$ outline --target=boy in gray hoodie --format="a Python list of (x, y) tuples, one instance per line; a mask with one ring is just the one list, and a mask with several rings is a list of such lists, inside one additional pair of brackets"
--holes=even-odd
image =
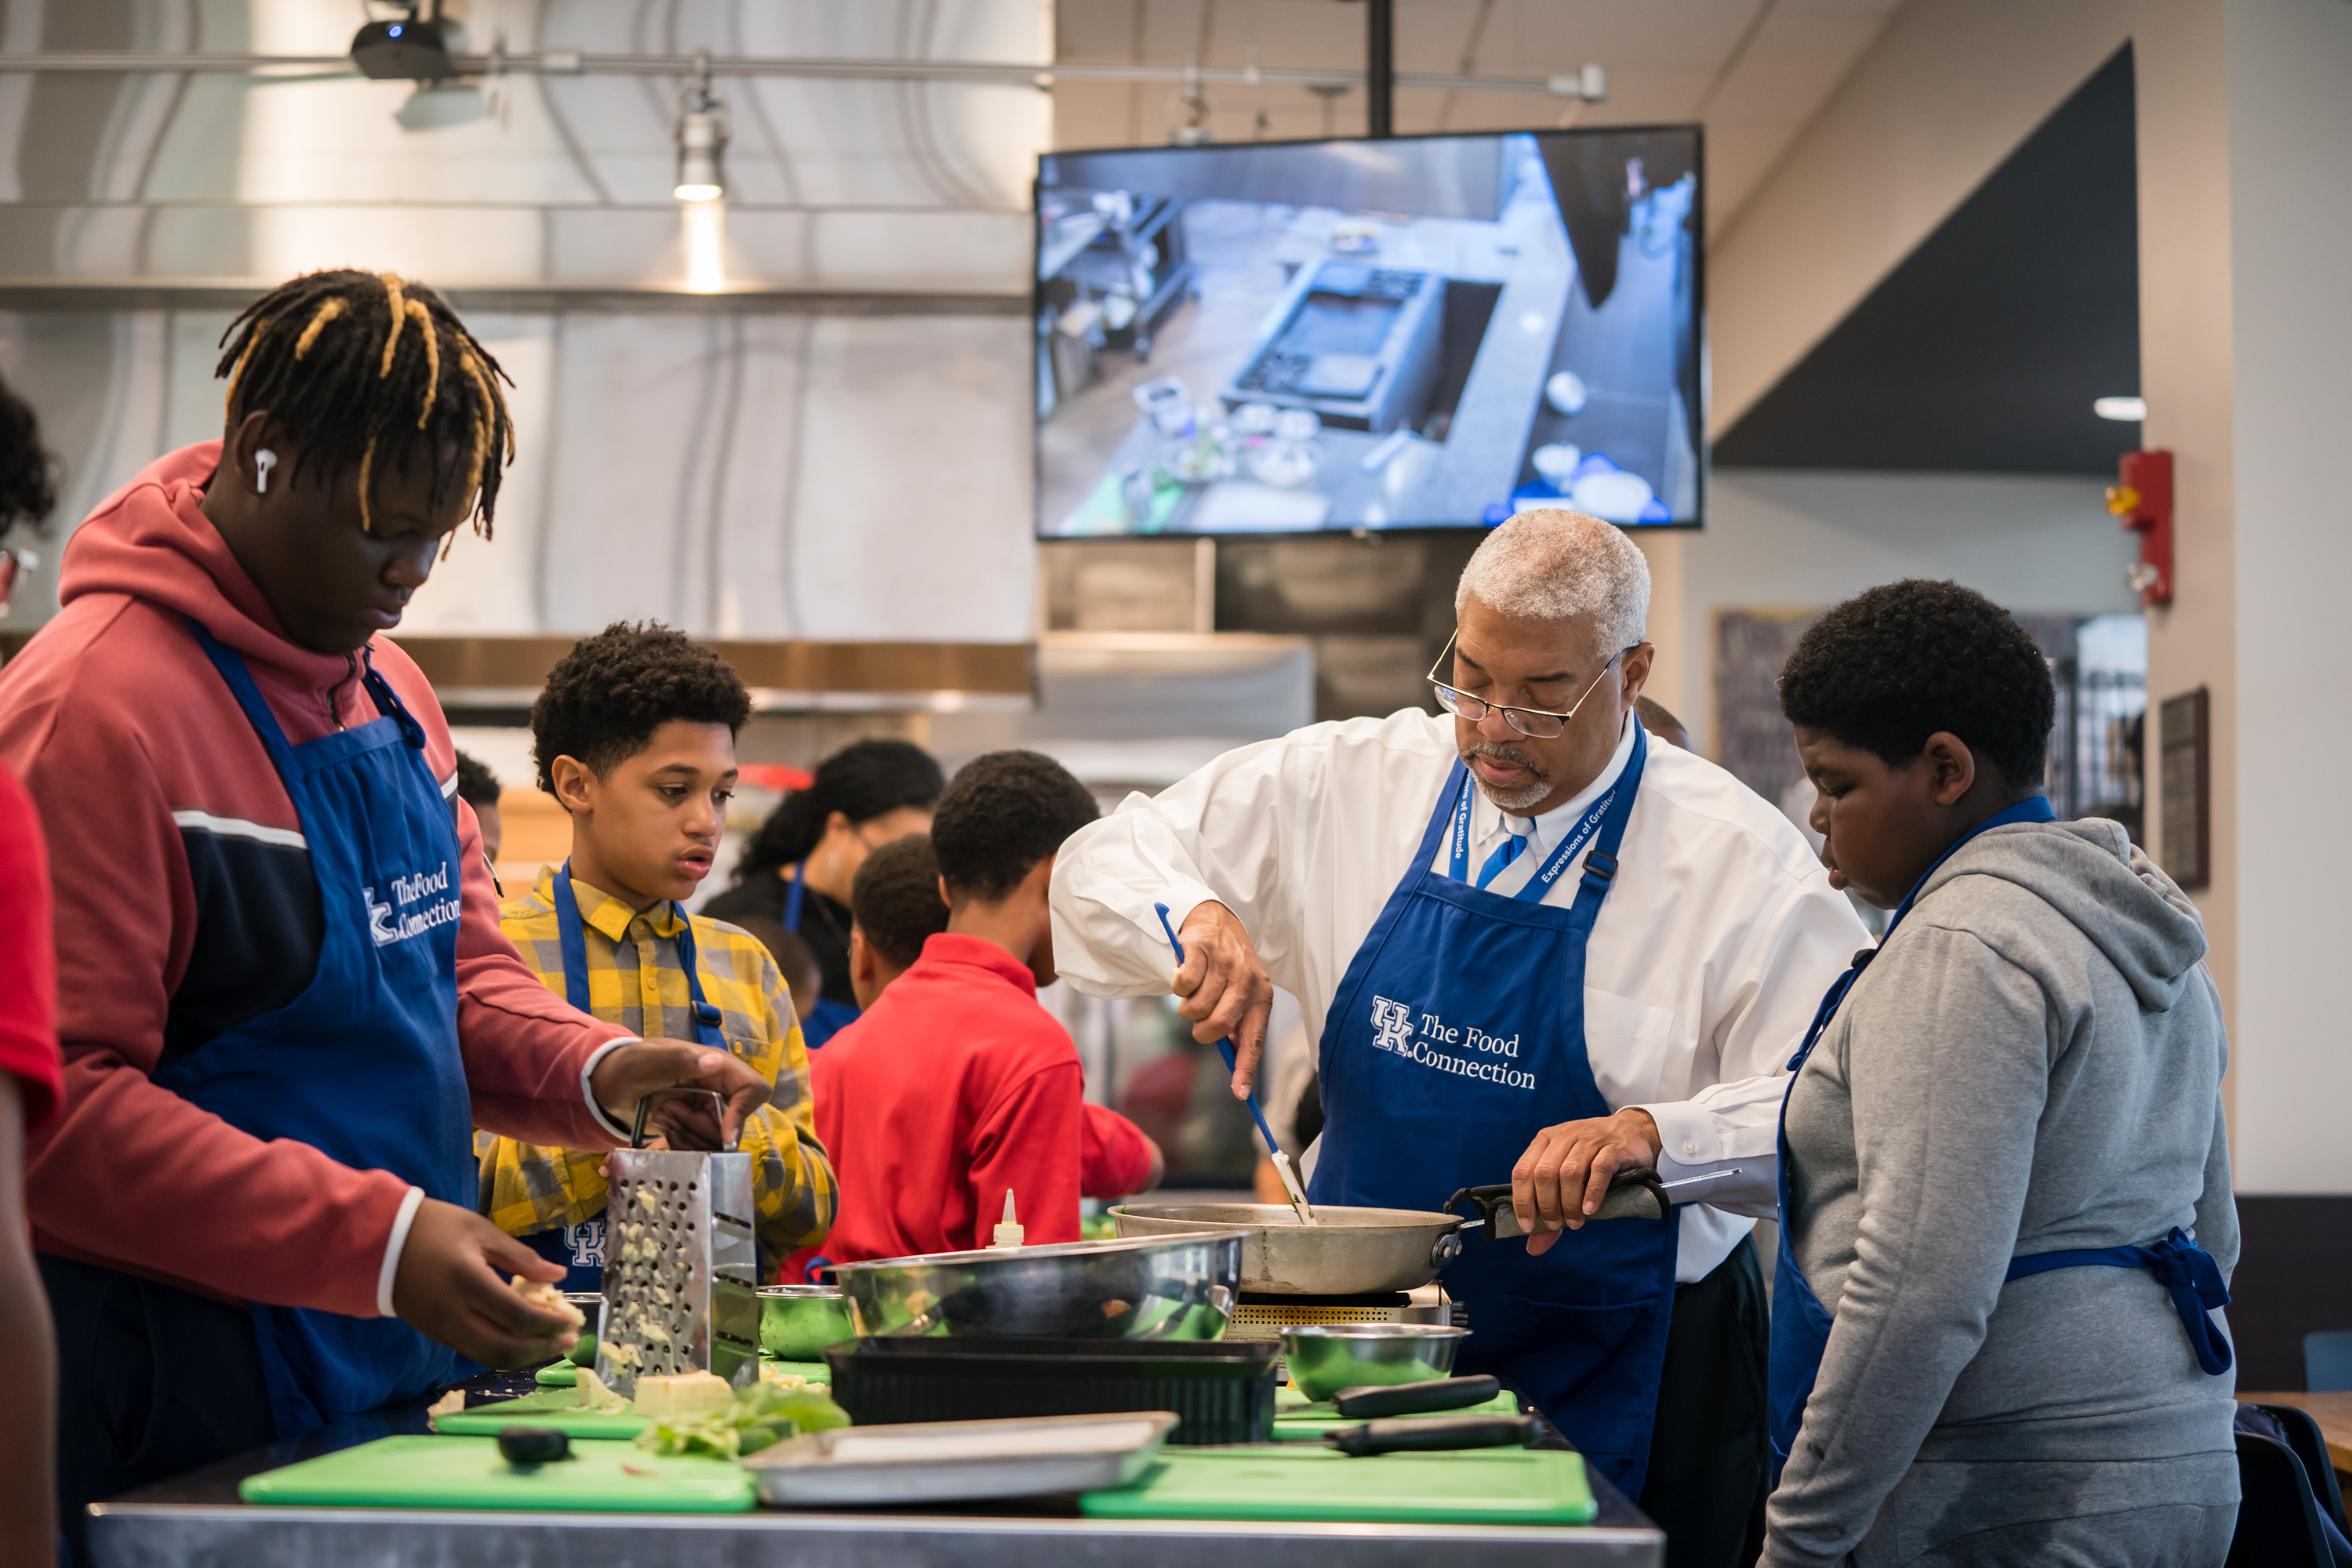
[(1825, 1000), (1784, 1107), (1780, 1182), (1785, 1240), (1774, 1293), (1773, 1415), (1785, 1467), (1769, 1505), (1765, 1563), (2220, 1564), (2229, 1549), (2238, 1502), (2223, 1282), (2239, 1252), (2220, 1088), (2227, 1045), (2198, 910), (2113, 821), (2055, 822), (2039, 790), (2053, 700), (2045, 661), (2001, 609), (1957, 584), (1906, 580), (1839, 605), (1806, 634), (1781, 676), (1781, 702), (1819, 796), (1811, 816), (1834, 882), (1897, 914), (1887, 936)]

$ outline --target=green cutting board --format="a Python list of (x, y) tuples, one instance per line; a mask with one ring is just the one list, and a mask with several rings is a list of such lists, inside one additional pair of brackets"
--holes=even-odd
[(648, 1419), (632, 1413), (601, 1414), (580, 1405), (576, 1388), (553, 1388), (512, 1399), (469, 1407), (463, 1412), (434, 1416), (433, 1428), (438, 1434), (492, 1436), (508, 1426), (523, 1425), (560, 1430), (576, 1438), (633, 1439), (648, 1426)]
[(1087, 1492), (1079, 1499), (1081, 1512), (1095, 1518), (1370, 1522), (1580, 1524), (1597, 1513), (1580, 1455), (1557, 1450), (1493, 1449), (1461, 1452), (1395, 1454), (1357, 1459), (1326, 1448), (1276, 1446), (1267, 1447), (1164, 1450), (1160, 1465), (1131, 1489)]
[(501, 1459), (491, 1437), (393, 1436), (248, 1478), (239, 1487), (242, 1500), (254, 1504), (632, 1512), (740, 1513), (753, 1509), (756, 1494), (751, 1475), (729, 1461), (698, 1458), (655, 1458), (629, 1446), (598, 1443), (579, 1447), (570, 1459), (520, 1470)]
[[(1309, 1403), (1291, 1389), (1278, 1390), (1272, 1435), (1276, 1442), (1318, 1442), (1330, 1430), (1360, 1424), (1364, 1418), (1339, 1416), (1329, 1402)], [(1520, 1413), (1516, 1396), (1506, 1390), (1488, 1401), (1474, 1405), (1400, 1419), (1422, 1419), (1486, 1415), (1514, 1415)], [(1282, 1397), (1286, 1393), (1293, 1396), (1287, 1402)]]

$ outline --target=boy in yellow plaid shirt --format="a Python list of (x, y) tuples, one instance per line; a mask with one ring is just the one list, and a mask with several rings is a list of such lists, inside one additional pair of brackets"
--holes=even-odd
[[(659, 624), (616, 624), (578, 644), (552, 670), (530, 716), (539, 784), (563, 805), (572, 822), (572, 852), (564, 866), (543, 868), (530, 893), (502, 905), (501, 928), (548, 987), (581, 1008), (645, 1037), (698, 1040), (727, 1048), (776, 1084), (773, 1100), (747, 1122), (740, 1146), (754, 1156), (755, 1232), (765, 1279), (786, 1255), (825, 1236), (836, 1211), (835, 1174), (814, 1129), (806, 1054), (787, 987), (763, 944), (739, 928), (681, 909), (710, 870), (737, 775), (733, 742), (751, 707), (740, 677), (709, 649)], [(495, 1224), (570, 1270), (565, 1290), (599, 1290), (604, 1259), (606, 1187), (600, 1153), (541, 1147), (482, 1136), (480, 1208)]]

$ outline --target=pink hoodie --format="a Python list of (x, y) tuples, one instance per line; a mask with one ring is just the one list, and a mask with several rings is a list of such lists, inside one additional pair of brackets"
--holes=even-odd
[[(230, 1007), (249, 964), (273, 965), (272, 952), (252, 952), (235, 904), (193, 875), (189, 843), (255, 846), (300, 824), (262, 742), (184, 621), (191, 616), (242, 656), (292, 744), (379, 717), (349, 660), (292, 645), (199, 505), (220, 446), (209, 441), (165, 455), (101, 505), (74, 535), (63, 556), (62, 609), (0, 673), (0, 757), (32, 794), (47, 833), (55, 883), (59, 1037), (66, 1058), (65, 1109), (30, 1142), (26, 1183), (37, 1247), (237, 1301), (251, 1300), (374, 1317), (383, 1257), (408, 1184), (388, 1172), (352, 1170), (304, 1142), (257, 1140), (150, 1080), (167, 1048), (184, 1054), (217, 1031), (188, 1024), (186, 994), (227, 976)], [(583, 1103), (580, 1074), (595, 1047), (625, 1032), (573, 1010), (546, 989), (504, 938), (473, 812), (459, 807), (464, 905), (457, 953), (461, 1045), (478, 1123), (535, 1143), (600, 1149), (614, 1142)], [(433, 689), (394, 643), (373, 639), (373, 661), (427, 732), (426, 760), (438, 779), (453, 778), (454, 750)], [(316, 956), (295, 952), (259, 978), (298, 990)], [(254, 929), (286, 921), (285, 900), (269, 900)]]

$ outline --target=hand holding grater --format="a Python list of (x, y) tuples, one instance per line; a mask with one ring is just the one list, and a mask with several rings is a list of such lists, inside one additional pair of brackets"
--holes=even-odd
[(630, 1147), (613, 1151), (609, 1158), (604, 1320), (596, 1355), (596, 1373), (612, 1390), (633, 1396), (636, 1377), (709, 1371), (740, 1388), (757, 1380), (759, 1315), (756, 1248), (753, 1235), (752, 1156), (734, 1150), (713, 1152), (644, 1149), (648, 1111), (659, 1098), (708, 1093), (724, 1109), (724, 1097), (711, 1090), (681, 1087), (655, 1089), (637, 1103)]

